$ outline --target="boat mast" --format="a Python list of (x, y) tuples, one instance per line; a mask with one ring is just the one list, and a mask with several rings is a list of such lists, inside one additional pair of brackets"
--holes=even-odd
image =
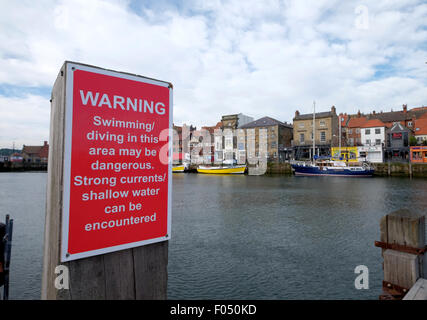
[(313, 128), (312, 137), (313, 145), (312, 158), (313, 163), (315, 159), (315, 101), (313, 101)]
[(339, 114), (339, 159), (338, 157), (339, 161), (341, 157), (341, 135), (342, 137), (341, 130), (342, 130), (341, 123), (341, 117)]

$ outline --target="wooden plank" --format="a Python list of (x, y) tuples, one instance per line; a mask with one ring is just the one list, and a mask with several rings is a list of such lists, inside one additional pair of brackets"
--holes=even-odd
[(402, 300), (427, 300), (427, 279), (420, 278), (405, 296)]
[(405, 209), (400, 209), (389, 214), (381, 219), (380, 225), (381, 233), (381, 242), (395, 243), (400, 245), (404, 245), (417, 248), (423, 248), (425, 245), (425, 216), (421, 213), (415, 213), (412, 211)]
[(167, 275), (168, 252), (168, 241), (163, 241), (165, 242), (156, 243), (142, 247), (131, 249), (133, 250), (135, 277), (135, 295), (136, 299), (167, 299), (167, 281), (168, 273)]
[[(106, 299), (105, 269), (104, 264), (104, 255), (99, 255), (87, 258), (71, 261), (67, 263), (70, 273), (70, 288), (68, 291), (70, 292), (70, 298), (74, 300), (93, 300)], [(62, 292), (68, 290), (59, 290)]]
[[(44, 245), (44, 251), (41, 299), (56, 299), (58, 292), (54, 286), (54, 282), (56, 275), (54, 271), (60, 260), (60, 244), (61, 228), (62, 206), (63, 167), (64, 145), (65, 98), (65, 75), (66, 69), (64, 64), (61, 68), (52, 90), (51, 101), (51, 111), (48, 166), (47, 194), (45, 224)], [(68, 294), (62, 293), (63, 296)]]
[(417, 280), (420, 276), (419, 267), (419, 257), (416, 255), (397, 251), (388, 249), (384, 251), (383, 255), (384, 259), (384, 281), (386, 281), (404, 288), (411, 288), (415, 284)]
[(124, 299), (135, 299), (135, 281), (134, 272), (133, 253), (131, 249), (105, 254), (104, 256), (105, 276), (106, 282), (105, 280), (106, 299), (117, 299), (115, 300)]

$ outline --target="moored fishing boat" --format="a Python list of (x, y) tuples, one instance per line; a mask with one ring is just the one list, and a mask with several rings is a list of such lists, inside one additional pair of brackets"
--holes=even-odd
[(231, 166), (200, 166), (196, 169), (198, 173), (211, 174), (244, 174), (246, 169), (246, 165), (233, 165)]
[(175, 173), (180, 173), (185, 171), (185, 165), (183, 164), (181, 165), (174, 165), (172, 168), (172, 172)]
[(365, 163), (360, 166), (349, 166), (342, 162), (338, 161), (330, 161), (326, 160), (312, 163), (298, 163), (290, 165), (294, 171), (295, 175), (300, 176), (338, 176), (361, 177), (371, 177), (374, 173), (374, 169)]

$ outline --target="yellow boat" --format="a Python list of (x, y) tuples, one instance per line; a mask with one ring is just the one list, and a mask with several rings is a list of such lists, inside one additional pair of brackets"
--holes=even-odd
[(175, 173), (179, 173), (184, 172), (185, 168), (185, 165), (177, 165), (172, 167), (172, 172)]
[(200, 166), (196, 169), (198, 173), (211, 174), (244, 174), (244, 173), (246, 169), (246, 165), (237, 165), (235, 166), (214, 166), (210, 167), (206, 166)]

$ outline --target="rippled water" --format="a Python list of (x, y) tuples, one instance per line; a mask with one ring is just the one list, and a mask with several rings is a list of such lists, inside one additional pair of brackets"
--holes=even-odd
[[(172, 299), (377, 299), (380, 293), (382, 277), (381, 251), (372, 244), (379, 239), (379, 218), (397, 208), (407, 207), (423, 211), (427, 206), (427, 180), (399, 178), (346, 178), (267, 176), (219, 176), (188, 174), (174, 174), (172, 238), (170, 242), (168, 297)], [(0, 221), (7, 212), (15, 219), (10, 297), (16, 299), (39, 299), (40, 295), (46, 178), (46, 173), (0, 173)], [(370, 290), (356, 290), (354, 286), (354, 268), (361, 264), (368, 266), (370, 274)]]

